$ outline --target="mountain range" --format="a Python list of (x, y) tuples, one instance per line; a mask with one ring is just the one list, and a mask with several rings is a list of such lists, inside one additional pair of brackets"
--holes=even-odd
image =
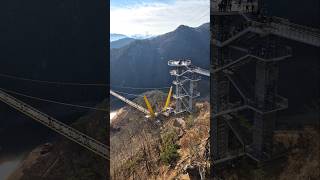
[(110, 42), (110, 47), (111, 49), (116, 48), (120, 48), (127, 45), (136, 40), (137, 39), (131, 38), (125, 37), (127, 38), (123, 38), (115, 41)]
[(124, 38), (128, 38), (128, 36), (121, 34), (114, 33), (110, 33), (110, 42), (116, 41)]
[(209, 22), (198, 27), (194, 28), (182, 25), (175, 30), (171, 32), (148, 39), (139, 40), (135, 40), (120, 48), (110, 50), (110, 79), (111, 85), (123, 86), (146, 87), (158, 87), (171, 85), (172, 80), (169, 73), (169, 67), (167, 64), (168, 60), (175, 59), (190, 59), (194, 65), (207, 69), (209, 69), (210, 41), (210, 33)]
[[(110, 50), (110, 78), (111, 88), (116, 90), (114, 85), (120, 86), (141, 87), (158, 87), (169, 86), (173, 83), (169, 73), (170, 68), (167, 64), (168, 60), (175, 59), (191, 59), (193, 64), (205, 69), (209, 69), (210, 60), (210, 32), (209, 23), (194, 28), (182, 25), (173, 31), (162, 35), (147, 39), (141, 40), (135, 40), (120, 48)], [(282, 41), (294, 49), (293, 57), (285, 61), (279, 63), (279, 94), (289, 99), (290, 103), (290, 108), (280, 113), (289, 114), (299, 112), (303, 112), (318, 101), (315, 97), (319, 97), (318, 74), (317, 67), (319, 67), (319, 52), (316, 48), (303, 44), (287, 40)], [(202, 83), (207, 83), (207, 86), (201, 86), (199, 89), (206, 94), (209, 94), (209, 83), (208, 78), (203, 77)], [(137, 90), (119, 89), (128, 92), (142, 92)]]
[(128, 35), (127, 35), (115, 33), (110, 33), (110, 42), (111, 42), (119, 40), (126, 38), (139, 39), (146, 39), (154, 37), (154, 35), (145, 34), (147, 35), (140, 34)]

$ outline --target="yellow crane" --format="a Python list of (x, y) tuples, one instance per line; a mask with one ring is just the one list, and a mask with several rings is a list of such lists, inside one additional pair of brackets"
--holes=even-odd
[(154, 111), (150, 102), (146, 96), (144, 95), (143, 97), (147, 108), (144, 107), (124, 97), (112, 90), (110, 90), (110, 94), (119, 99), (143, 113), (147, 115), (145, 117), (154, 119), (155, 118), (160, 114), (167, 116), (169, 116), (173, 109), (169, 107), (171, 101), (172, 93), (172, 87), (170, 87), (166, 101), (164, 105), (164, 106), (160, 112), (156, 112)]
[[(172, 86), (171, 86), (167, 96), (165, 104), (161, 112), (160, 113), (161, 114), (163, 114), (167, 116), (171, 113), (167, 111), (169, 111), (173, 109), (169, 108), (169, 106), (171, 101), (172, 93)], [(151, 117), (151, 118), (155, 118), (159, 113), (156, 113), (154, 111), (147, 97), (144, 94), (144, 100), (146, 104), (148, 110)]]

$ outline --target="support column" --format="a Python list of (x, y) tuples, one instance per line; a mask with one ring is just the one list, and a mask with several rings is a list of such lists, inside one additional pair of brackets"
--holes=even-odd
[[(176, 103), (176, 112), (180, 112), (181, 110), (181, 100), (177, 98), (181, 96), (180, 93), (181, 93), (181, 89), (179, 84), (176, 84), (176, 98), (177, 96)], [(178, 76), (176, 76), (176, 83), (180, 83), (181, 81), (180, 82), (180, 77)], [(177, 68), (177, 74), (181, 73), (180, 72), (180, 68)]]
[[(218, 73), (211, 74), (211, 99), (211, 117), (213, 117), (211, 120), (211, 143), (213, 147), (212, 155), (213, 161), (221, 159), (226, 157), (228, 152), (228, 136), (229, 131), (226, 123), (222, 117), (214, 117), (214, 115), (228, 108), (229, 100), (229, 81), (222, 71), (216, 72)], [(228, 47), (219, 47), (215, 44), (212, 44), (211, 61), (212, 69), (217, 69), (224, 66), (227, 62), (229, 57)], [(226, 39), (224, 39), (226, 31), (224, 28), (224, 22), (223, 17), (215, 17), (214, 21), (214, 26), (216, 31), (213, 35), (216, 40), (222, 42)]]
[[(266, 112), (276, 108), (276, 96), (278, 72), (278, 65), (275, 63), (257, 62), (256, 67), (255, 97), (257, 103), (257, 107), (264, 112)], [(260, 159), (267, 155), (267, 156), (271, 156), (273, 153), (273, 134), (275, 126), (276, 118), (276, 112), (266, 114), (255, 112), (254, 119), (253, 144), (254, 154)]]
[(189, 105), (189, 111), (191, 112), (195, 111), (193, 109), (193, 102), (194, 88), (194, 84), (193, 77), (190, 81), (189, 93), (190, 97), (189, 98), (189, 103), (188, 101)]

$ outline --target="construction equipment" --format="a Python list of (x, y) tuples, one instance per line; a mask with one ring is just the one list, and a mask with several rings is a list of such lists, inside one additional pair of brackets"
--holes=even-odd
[(146, 105), (147, 109), (136, 103), (128, 99), (112, 90), (110, 90), (110, 94), (119, 99), (143, 113), (146, 115), (146, 118), (150, 118), (152, 119), (156, 118), (160, 115), (163, 115), (167, 117), (172, 113), (172, 108), (169, 107), (171, 101), (172, 93), (172, 87), (170, 87), (166, 101), (164, 105), (164, 106), (160, 112), (155, 112), (153, 109), (151, 104), (146, 95), (143, 96), (144, 101)]
[[(199, 75), (210, 77), (210, 71), (201, 68), (191, 64), (191, 60), (169, 60), (167, 65), (176, 68), (172, 70), (171, 69), (170, 74), (176, 78), (173, 83), (176, 87), (175, 93), (173, 93), (173, 87), (171, 86), (168, 93), (164, 106), (160, 112), (155, 112), (152, 107), (151, 103), (145, 95), (143, 96), (147, 109), (135, 103), (124, 97), (112, 90), (110, 90), (110, 94), (121, 100), (145, 114), (147, 118), (155, 118), (160, 115), (169, 116), (173, 113), (177, 114), (185, 112), (193, 113), (194, 109), (194, 99), (200, 96), (200, 93), (196, 90), (197, 84), (201, 79)], [(175, 109), (170, 107), (171, 97), (176, 99), (175, 105)], [(186, 83), (188, 83), (188, 88), (186, 88)]]
[(170, 71), (170, 74), (175, 77), (175, 79), (172, 83), (176, 86), (175, 90), (176, 89), (175, 93), (173, 96), (176, 100), (176, 105), (174, 113), (178, 114), (186, 112), (193, 113), (194, 111), (194, 99), (200, 96), (200, 92), (197, 91), (197, 85), (198, 83), (201, 79), (199, 75), (203, 75), (209, 77), (210, 75), (210, 71), (195, 66), (191, 64), (191, 60), (183, 60), (179, 59), (181, 60), (172, 60), (168, 61), (168, 66), (173, 67), (174, 69)]
[(169, 91), (168, 96), (166, 100), (165, 106), (163, 107), (163, 111), (167, 110), (167, 109), (169, 106), (171, 100), (172, 90), (172, 86), (171, 86)]
[(148, 109), (149, 113), (151, 116), (151, 118), (155, 118), (156, 116), (150, 104), (150, 103), (145, 95), (144, 96), (144, 100)]

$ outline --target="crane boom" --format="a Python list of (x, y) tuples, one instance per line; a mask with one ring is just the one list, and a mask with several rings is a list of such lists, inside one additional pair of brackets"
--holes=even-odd
[(150, 115), (149, 111), (143, 107), (137, 104), (132, 101), (131, 101), (117, 93), (111, 90), (110, 89), (110, 94), (121, 100), (126, 103), (140, 111), (144, 113), (145, 114)]
[(171, 85), (166, 101), (164, 108), (163, 106), (163, 111), (165, 111), (168, 107), (169, 106), (172, 94), (172, 87)]
[(153, 119), (155, 116), (155, 114), (150, 103), (145, 95), (144, 96), (144, 100), (148, 109), (149, 113)]

